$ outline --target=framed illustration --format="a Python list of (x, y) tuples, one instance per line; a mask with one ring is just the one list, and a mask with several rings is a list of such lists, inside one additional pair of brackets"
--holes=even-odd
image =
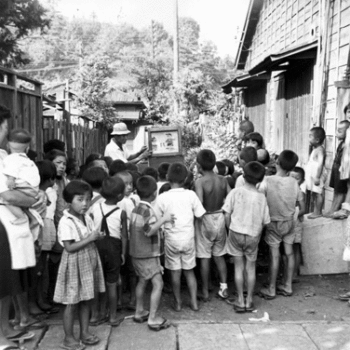
[(177, 127), (161, 127), (157, 128), (148, 128), (148, 134), (149, 148), (152, 153), (152, 156), (156, 157), (159, 156), (165, 156), (180, 155), (182, 154), (181, 143), (181, 129)]

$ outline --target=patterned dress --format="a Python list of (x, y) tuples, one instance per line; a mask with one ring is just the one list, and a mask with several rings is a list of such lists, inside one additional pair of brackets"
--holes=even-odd
[[(65, 250), (63, 251), (57, 279), (54, 297), (54, 301), (63, 304), (75, 304), (84, 301), (93, 299), (96, 293), (105, 291), (105, 285), (102, 267), (98, 252), (94, 242), (91, 242), (83, 248), (76, 252), (70, 253)], [(93, 226), (92, 218), (85, 216), (86, 225), (81, 221), (64, 210), (64, 215), (59, 224), (58, 231), (58, 235), (60, 243), (65, 240), (72, 240), (79, 241), (91, 234)]]

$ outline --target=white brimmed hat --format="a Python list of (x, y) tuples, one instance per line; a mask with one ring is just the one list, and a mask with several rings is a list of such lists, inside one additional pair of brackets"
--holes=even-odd
[(113, 135), (125, 135), (130, 133), (130, 132), (127, 127), (125, 123), (122, 122), (114, 124), (112, 133), (110, 134)]

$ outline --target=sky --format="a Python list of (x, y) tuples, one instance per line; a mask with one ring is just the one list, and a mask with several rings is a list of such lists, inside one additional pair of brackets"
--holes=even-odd
[[(118, 23), (125, 22), (129, 23), (140, 29), (151, 25), (151, 21), (154, 20), (162, 23), (169, 32), (173, 32), (174, 24), (174, 7), (175, 0), (55, 0), (57, 10), (67, 17), (82, 17), (89, 18), (93, 12), (99, 21), (104, 22)], [(248, 0), (178, 0), (178, 9), (179, 17), (191, 17), (199, 23), (201, 30), (200, 40), (212, 40), (216, 45), (220, 56), (230, 55), (235, 59), (239, 39), (240, 39), (248, 6), (250, 1)], [(44, 4), (51, 0), (40, 0)]]

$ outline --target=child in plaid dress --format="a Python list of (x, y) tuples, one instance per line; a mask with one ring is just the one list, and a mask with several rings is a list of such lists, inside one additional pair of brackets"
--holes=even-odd
[[(99, 338), (89, 332), (90, 301), (93, 299), (96, 292), (105, 292), (105, 287), (101, 262), (94, 241), (100, 237), (99, 231), (93, 231), (93, 221), (86, 213), (90, 203), (92, 195), (92, 190), (90, 185), (82, 181), (72, 180), (65, 188), (63, 192), (63, 198), (69, 205), (69, 209), (65, 210), (58, 227), (58, 235), (59, 241), (64, 247), (58, 274), (54, 298), (55, 302), (62, 303), (67, 305), (63, 315), (63, 321), (65, 336), (63, 343), (61, 347), (65, 349), (83, 350), (86, 347), (80, 343), (87, 345), (98, 344)], [(80, 341), (75, 338), (73, 331), (75, 309), (78, 307), (80, 327)]]

